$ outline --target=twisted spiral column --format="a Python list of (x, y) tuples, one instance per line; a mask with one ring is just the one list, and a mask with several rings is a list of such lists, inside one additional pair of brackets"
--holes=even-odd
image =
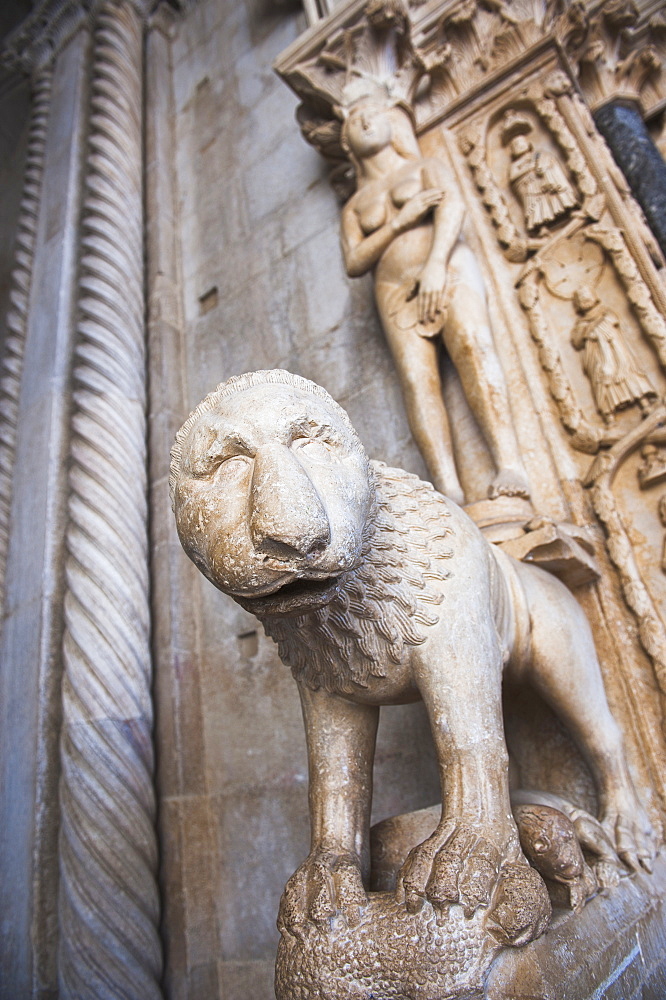
[(49, 67), (38, 74), (33, 88), (31, 121), (29, 128), (25, 177), (18, 222), (14, 265), (11, 276), (10, 304), (6, 319), (7, 335), (0, 370), (0, 616), (4, 607), (6, 571), (13, 473), (15, 459), (20, 389), (28, 321), (29, 303), (43, 173), (45, 144), (52, 90), (52, 71)]
[(60, 997), (81, 1000), (149, 1000), (160, 997), (161, 954), (158, 933), (157, 853), (154, 819), (150, 636), (147, 526), (142, 174), (142, 23), (128, 0), (107, 0), (100, 6), (94, 39), (90, 124), (82, 221), (78, 338), (75, 351), (64, 648), (59, 917), (60, 921)]

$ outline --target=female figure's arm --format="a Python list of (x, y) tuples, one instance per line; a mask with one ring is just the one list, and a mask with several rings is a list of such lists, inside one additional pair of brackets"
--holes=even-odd
[(367, 236), (363, 233), (352, 197), (343, 210), (341, 225), (341, 236), (343, 253), (347, 272), (350, 277), (357, 277), (369, 271), (378, 261), (396, 236), (419, 223), (432, 209), (439, 205), (442, 195), (440, 189), (427, 189), (408, 200), (395, 217)]
[(434, 321), (440, 308), (446, 285), (448, 263), (453, 249), (459, 238), (465, 214), (465, 210), (463, 201), (444, 167), (435, 161), (430, 161), (424, 168), (423, 174), (424, 182), (440, 192), (440, 199), (433, 213), (433, 240), (428, 258), (419, 277), (418, 308), (420, 322)]

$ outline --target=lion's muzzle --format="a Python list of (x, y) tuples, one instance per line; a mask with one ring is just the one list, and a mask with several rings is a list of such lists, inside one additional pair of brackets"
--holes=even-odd
[(289, 449), (277, 444), (271, 444), (261, 449), (255, 456), (250, 495), (250, 531), (256, 551), (267, 558), (287, 565), (321, 552), (330, 542), (330, 530), (328, 517), (321, 499), (304, 468)]

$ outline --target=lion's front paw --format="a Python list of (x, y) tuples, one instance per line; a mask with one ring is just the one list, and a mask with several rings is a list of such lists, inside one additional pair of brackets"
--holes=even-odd
[(359, 858), (354, 854), (319, 850), (312, 853), (287, 882), (280, 903), (278, 918), (278, 930), (298, 934), (309, 921), (322, 928), (333, 918), (342, 914), (351, 927), (358, 922), (361, 908), (366, 904), (367, 899), (362, 881)]
[(461, 823), (436, 830), (430, 838), (410, 852), (398, 875), (398, 891), (403, 891), (405, 904), (409, 912), (416, 912), (427, 898), (438, 909), (459, 901), (468, 917), (478, 906), (488, 904), (499, 875), (503, 854), (494, 843), (475, 832), (471, 825)]

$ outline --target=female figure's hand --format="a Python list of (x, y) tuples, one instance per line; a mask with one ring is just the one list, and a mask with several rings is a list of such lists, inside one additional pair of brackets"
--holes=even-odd
[(419, 277), (417, 298), (418, 302), (418, 318), (421, 323), (434, 322), (437, 318), (437, 314), (441, 309), (447, 278), (447, 268), (439, 262), (429, 260), (424, 267)]
[(440, 203), (443, 193), (439, 188), (429, 188), (415, 195), (404, 204), (393, 220), (392, 227), (396, 233), (400, 233), (414, 226), (424, 219), (426, 215)]

